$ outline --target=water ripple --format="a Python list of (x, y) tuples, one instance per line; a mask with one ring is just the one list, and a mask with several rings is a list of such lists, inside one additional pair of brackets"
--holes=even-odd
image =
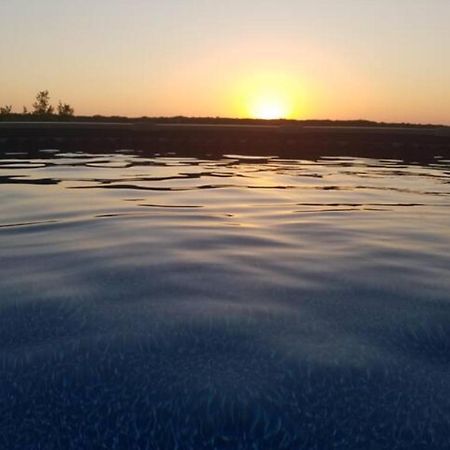
[(51, 150), (32, 153), (0, 154), (0, 401), (0, 448), (33, 448), (325, 449), (445, 449), (450, 441), (450, 327), (450, 202), (450, 161), (436, 156), (428, 166), (403, 161), (327, 156), (314, 161), (226, 154), (214, 159), (145, 154), (130, 150), (111, 154), (67, 153)]

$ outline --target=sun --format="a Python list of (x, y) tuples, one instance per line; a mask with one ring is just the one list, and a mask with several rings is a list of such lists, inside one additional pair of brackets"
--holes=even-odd
[(250, 113), (252, 117), (262, 119), (276, 119), (287, 118), (290, 114), (290, 108), (288, 102), (280, 96), (272, 95), (266, 95), (263, 94), (259, 97), (255, 98), (250, 106)]
[(287, 119), (298, 118), (304, 105), (302, 88), (299, 85), (298, 81), (284, 73), (272, 73), (262, 72), (260, 73), (253, 73), (241, 79), (236, 90), (236, 109), (239, 116), (261, 119)]

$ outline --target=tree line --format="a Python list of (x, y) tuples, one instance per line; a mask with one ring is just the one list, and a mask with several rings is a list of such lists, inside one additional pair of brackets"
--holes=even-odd
[[(66, 103), (59, 101), (56, 107), (52, 106), (50, 102), (50, 95), (48, 89), (43, 91), (39, 91), (36, 95), (34, 103), (32, 105), (32, 110), (30, 111), (24, 106), (21, 114), (26, 115), (30, 114), (38, 116), (48, 116), (57, 115), (63, 117), (72, 117), (74, 114), (74, 108), (70, 105)], [(5, 116), (13, 114), (13, 109), (12, 105), (5, 105), (0, 107), (0, 116)]]

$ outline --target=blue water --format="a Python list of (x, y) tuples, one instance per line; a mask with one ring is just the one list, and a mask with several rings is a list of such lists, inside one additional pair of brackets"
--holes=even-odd
[(450, 161), (437, 157), (428, 165), (392, 160), (324, 157), (316, 161), (225, 155), (219, 159), (185, 158), (176, 155), (150, 156), (129, 150), (111, 154), (65, 153), (53, 149), (35, 153), (2, 153), (0, 161), (0, 449), (318, 449), (449, 449), (450, 437)]

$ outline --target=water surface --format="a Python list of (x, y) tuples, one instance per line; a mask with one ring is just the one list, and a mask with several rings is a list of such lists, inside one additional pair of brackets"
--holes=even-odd
[(177, 449), (446, 449), (450, 442), (450, 161), (437, 157), (428, 165), (392, 160), (325, 157), (314, 161), (227, 154), (215, 159), (146, 154), (128, 150), (109, 154), (69, 153), (51, 149), (27, 154), (10, 152), (0, 155), (0, 448), (42, 449), (119, 448)]

